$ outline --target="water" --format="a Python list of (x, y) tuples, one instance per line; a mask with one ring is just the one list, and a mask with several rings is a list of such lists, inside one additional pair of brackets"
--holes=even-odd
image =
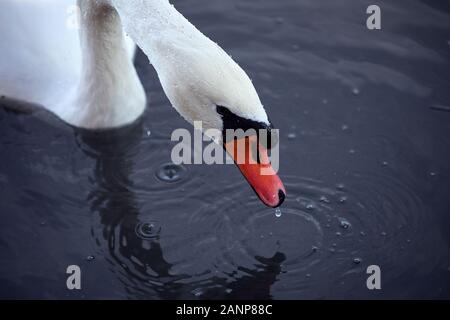
[[(382, 31), (371, 32), (364, 28), (366, 1), (293, 1), (210, 1), (199, 6), (192, 0), (173, 3), (204, 32), (219, 42), (248, 71), (274, 124), (281, 129), (281, 175), (288, 193), (280, 219), (274, 214), (275, 210), (262, 205), (234, 166), (172, 165), (170, 159), (172, 130), (182, 127), (193, 130), (168, 104), (154, 71), (139, 52), (136, 65), (150, 99), (149, 109), (138, 123), (124, 129), (94, 133), (73, 129), (45, 115), (19, 114), (0, 108), (0, 298), (136, 298), (140, 299), (329, 298), (450, 298), (450, 225), (448, 192), (450, 188), (450, 112), (429, 106), (449, 106), (450, 102), (448, 87), (450, 80), (448, 35), (450, 29), (449, 6), (429, 1), (382, 1)], [(67, 265), (78, 264), (82, 270), (83, 292), (65, 290)], [(366, 267), (373, 264), (379, 265), (382, 273), (382, 291), (369, 291), (366, 287)]]
[(161, 229), (162, 228), (158, 226), (157, 222), (141, 222), (136, 225), (136, 230), (135, 228), (136, 235), (142, 239), (146, 240), (153, 239), (157, 238), (160, 233)]
[(156, 173), (156, 177), (162, 181), (171, 183), (172, 182), (176, 182), (183, 178), (186, 173), (186, 170), (184, 166), (171, 163), (167, 163), (162, 165), (158, 168)]

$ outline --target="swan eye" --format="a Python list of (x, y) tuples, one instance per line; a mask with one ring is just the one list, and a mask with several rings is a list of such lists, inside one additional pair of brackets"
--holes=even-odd
[[(226, 139), (226, 130), (229, 129), (235, 130), (242, 129), (244, 132), (250, 129), (255, 130), (259, 140), (267, 149), (271, 149), (272, 145), (276, 145), (278, 142), (278, 138), (276, 135), (272, 135), (272, 131), (273, 127), (272, 124), (268, 124), (261, 122), (256, 121), (241, 117), (232, 112), (227, 108), (223, 106), (216, 106), (217, 112), (221, 117), (223, 122), (223, 129), (222, 134), (225, 141)], [(260, 129), (267, 130), (267, 134), (260, 139)]]

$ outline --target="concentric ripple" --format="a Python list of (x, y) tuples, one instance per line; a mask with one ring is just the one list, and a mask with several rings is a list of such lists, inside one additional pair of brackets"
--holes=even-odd
[(166, 163), (161, 165), (158, 169), (156, 173), (156, 177), (160, 180), (165, 182), (169, 182), (171, 183), (179, 181), (183, 178), (186, 173), (186, 170), (184, 166), (171, 163)]
[[(195, 189), (186, 197), (182, 183), (172, 193), (184, 195), (182, 206), (174, 208), (161, 201), (151, 202), (151, 193), (144, 192), (138, 193), (146, 198), (146, 205), (133, 212), (106, 210), (100, 215), (113, 215), (115, 219), (96, 221), (93, 230), (96, 241), (133, 296), (152, 298), (200, 298), (204, 296), (222, 298), (233, 298), (245, 286), (247, 297), (265, 298), (270, 297), (310, 297), (330, 286), (330, 295), (341, 290), (349, 290), (345, 285), (347, 277), (365, 276), (365, 266), (372, 264), (390, 265), (400, 255), (410, 255), (414, 247), (414, 236), (424, 223), (419, 220), (422, 203), (408, 188), (392, 177), (376, 176), (365, 176), (356, 174), (347, 180), (345, 186), (338, 182), (328, 185), (318, 180), (283, 176), (289, 195), (281, 209), (281, 216), (277, 218), (274, 209), (264, 207), (256, 196), (244, 191), (249, 189), (246, 183), (211, 185), (207, 188)], [(144, 199), (134, 199), (139, 203), (144, 203)], [(254, 291), (247, 289), (255, 287)]]
[[(282, 177), (289, 195), (279, 212), (264, 206), (241, 177), (226, 178), (217, 172), (237, 170), (232, 166), (211, 167), (199, 166), (177, 166), (171, 163), (169, 152), (154, 152), (150, 150), (170, 150), (170, 142), (166, 139), (158, 139), (156, 134), (149, 137), (141, 130), (136, 130), (135, 135), (146, 139), (130, 139), (130, 133), (115, 136), (103, 135), (110, 142), (105, 144), (89, 136), (82, 136), (81, 145), (96, 164), (90, 179), (92, 186), (87, 198), (93, 215), (92, 233), (99, 252), (95, 256), (104, 256), (125, 287), (128, 296), (147, 298), (287, 298), (318, 297), (325, 292), (330, 296), (351, 292), (367, 293), (364, 283), (365, 269), (370, 264), (380, 265), (390, 270), (400, 270), (391, 267), (399, 259), (421, 265), (438, 263), (425, 258), (417, 258), (414, 253), (434, 240), (420, 238), (426, 223), (422, 203), (407, 177), (399, 177), (382, 167), (377, 173), (354, 173), (346, 176), (345, 181), (325, 181), (303, 177)], [(400, 276), (393, 271), (383, 274), (385, 281)], [(121, 146), (104, 150), (109, 145)]]

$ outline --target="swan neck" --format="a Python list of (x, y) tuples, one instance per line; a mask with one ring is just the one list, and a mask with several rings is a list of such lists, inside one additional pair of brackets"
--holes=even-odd
[(106, 0), (78, 0), (80, 11), (80, 28), (79, 33), (81, 52), (81, 71), (79, 83), (68, 105), (75, 105), (77, 108), (68, 108), (62, 112), (66, 118), (76, 125), (88, 128), (107, 128), (120, 126), (134, 121), (144, 111), (146, 100), (145, 93), (135, 69), (122, 27), (120, 16), (114, 7)]
[(84, 70), (97, 70), (105, 68), (110, 68), (113, 62), (127, 61), (127, 53), (120, 18), (116, 10), (108, 4), (101, 1), (82, 0), (78, 0), (78, 4), (80, 8), (80, 41)]
[(191, 35), (196, 29), (182, 14), (178, 12), (172, 4), (167, 0), (111, 0), (111, 3), (119, 13), (124, 29), (127, 33), (148, 57), (154, 63), (155, 44), (159, 41), (168, 44), (169, 40), (175, 35), (181, 35), (185, 38)]

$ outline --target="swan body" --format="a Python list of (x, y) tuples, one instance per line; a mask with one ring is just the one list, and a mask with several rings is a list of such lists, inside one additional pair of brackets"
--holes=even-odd
[[(247, 128), (259, 129), (271, 127), (267, 114), (249, 77), (222, 48), (203, 34), (166, 0), (78, 0), (76, 4), (79, 9), (79, 30), (67, 27), (69, 9), (75, 5), (74, 0), (0, 0), (0, 95), (40, 105), (73, 126), (91, 129), (113, 128), (128, 124), (136, 120), (144, 111), (146, 104), (146, 96), (133, 64), (134, 43), (146, 54), (157, 73), (165, 92), (173, 107), (189, 122), (202, 121), (202, 127), (205, 132), (209, 129), (235, 129), (245, 122)], [(261, 178), (257, 166), (240, 166), (241, 170), (251, 184), (266, 204), (273, 206), (280, 205), (284, 198), (284, 188), (276, 175), (272, 178)], [(234, 147), (225, 146), (228, 151)]]
[(145, 109), (145, 94), (132, 64), (133, 44), (131, 40), (123, 37), (119, 17), (112, 10), (108, 12), (106, 6), (96, 7), (96, 1), (80, 2), (80, 29), (71, 28), (67, 25), (70, 9), (77, 3), (69, 0), (51, 0), (47, 1), (25, 0), (2, 0), (0, 4), (0, 47), (2, 59), (0, 61), (0, 94), (9, 97), (40, 105), (74, 126), (94, 129), (122, 126), (135, 120)]

